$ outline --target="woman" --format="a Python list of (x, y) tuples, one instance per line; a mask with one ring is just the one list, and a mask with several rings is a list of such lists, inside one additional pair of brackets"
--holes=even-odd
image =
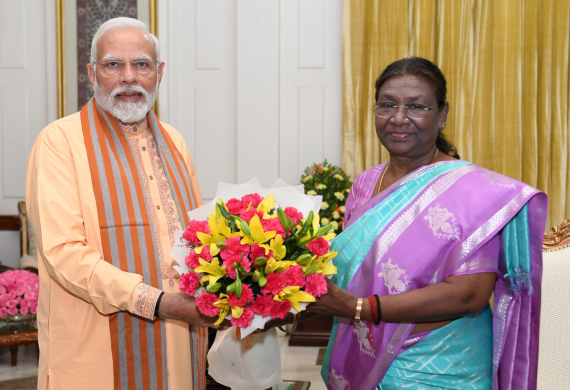
[[(308, 308), (310, 312), (335, 316), (335, 323), (321, 374), (330, 389), (428, 389), (437, 388), (464, 389), (536, 389), (541, 283), (541, 248), (547, 208), (546, 196), (534, 188), (461, 160), (453, 147), (442, 135), (449, 109), (444, 76), (436, 65), (422, 58), (406, 58), (390, 64), (376, 81), (375, 125), (378, 138), (390, 154), (390, 161), (361, 173), (355, 181), (346, 204), (346, 228), (332, 243), (339, 254), (335, 261), (338, 271), (329, 287), (329, 293)], [(494, 290), (494, 316), (487, 303)]]

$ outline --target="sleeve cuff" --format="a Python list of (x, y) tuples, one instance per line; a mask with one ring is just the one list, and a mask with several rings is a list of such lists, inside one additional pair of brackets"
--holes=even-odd
[(140, 283), (136, 288), (134, 292), (135, 297), (135, 301), (134, 310), (133, 314), (152, 320), (156, 319), (155, 312), (157, 303), (163, 291), (143, 283)]

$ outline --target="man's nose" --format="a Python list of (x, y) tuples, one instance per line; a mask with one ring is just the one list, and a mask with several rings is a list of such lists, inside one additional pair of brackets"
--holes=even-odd
[(131, 63), (127, 62), (126, 62), (120, 75), (121, 79), (119, 80), (122, 82), (131, 83), (136, 82), (138, 76), (133, 67)]

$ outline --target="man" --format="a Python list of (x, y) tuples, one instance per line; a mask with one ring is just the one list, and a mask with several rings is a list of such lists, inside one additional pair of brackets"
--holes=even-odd
[(179, 291), (179, 274), (172, 268), (174, 261), (170, 256), (175, 231), (188, 224), (187, 212), (203, 203), (189, 152), (183, 138), (171, 126), (159, 122), (151, 111), (164, 70), (164, 62), (160, 62), (160, 44), (142, 22), (127, 18), (115, 18), (104, 23), (94, 36), (88, 69), (95, 96), (80, 112), (61, 119), (47, 126), (38, 137), (32, 151), (27, 172), (27, 202), (32, 223), (37, 233), (39, 253), (40, 294), (38, 312), (40, 355), (38, 389), (205, 389), (205, 363), (207, 344), (207, 328), (216, 320), (199, 315), (193, 298)]

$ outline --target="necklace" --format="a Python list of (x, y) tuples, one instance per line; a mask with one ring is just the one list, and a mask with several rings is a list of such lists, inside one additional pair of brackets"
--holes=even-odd
[[(385, 169), (384, 169), (382, 174), (380, 180), (377, 192), (376, 191), (376, 195), (380, 193), (382, 185), (383, 180), (386, 173), (390, 164), (390, 162), (388, 162)], [(439, 149), (436, 148), (436, 153), (430, 165), (433, 164), (438, 154), (439, 150)]]

